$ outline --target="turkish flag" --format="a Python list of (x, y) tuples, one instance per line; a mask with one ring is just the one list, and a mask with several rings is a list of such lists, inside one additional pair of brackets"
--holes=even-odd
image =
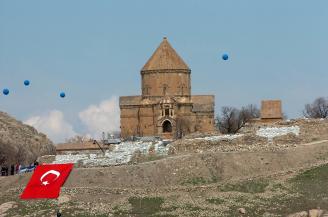
[(73, 164), (49, 164), (45, 165), (38, 165), (35, 170), (30, 180), (22, 194), (20, 199), (31, 199), (52, 198), (58, 198), (61, 186), (63, 185), (70, 173), (73, 167)]

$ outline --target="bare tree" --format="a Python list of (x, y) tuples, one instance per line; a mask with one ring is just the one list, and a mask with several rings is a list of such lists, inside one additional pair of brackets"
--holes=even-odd
[(254, 105), (249, 105), (239, 109), (232, 107), (222, 107), (221, 111), (221, 115), (216, 118), (216, 124), (221, 133), (228, 134), (234, 134), (238, 132), (241, 128), (245, 126), (246, 123), (255, 118), (258, 118), (260, 114), (259, 109)]
[(257, 106), (253, 104), (249, 104), (251, 105), (248, 105), (244, 107), (242, 107), (241, 112), (242, 117), (241, 117), (245, 123), (246, 123), (253, 119), (261, 117), (260, 116), (260, 111), (257, 107)]
[(86, 139), (87, 138), (80, 135), (76, 135), (73, 137), (69, 138), (64, 141), (67, 143), (78, 143), (82, 144)]
[(0, 145), (0, 166), (3, 165), (5, 164), (3, 163), (5, 163), (7, 159), (5, 158), (7, 157), (5, 153), (4, 147), (1, 143)]
[(25, 162), (26, 158), (26, 152), (25, 147), (24, 149), (21, 145), (20, 147), (19, 145), (18, 150), (16, 153), (16, 159), (17, 163), (22, 164)]
[(15, 151), (13, 147), (7, 144), (0, 142), (0, 165), (10, 164), (14, 163), (15, 159)]
[(328, 118), (328, 99), (323, 97), (321, 97), (316, 99), (315, 99), (313, 103), (311, 104), (306, 104), (303, 113), (305, 117), (312, 118)]

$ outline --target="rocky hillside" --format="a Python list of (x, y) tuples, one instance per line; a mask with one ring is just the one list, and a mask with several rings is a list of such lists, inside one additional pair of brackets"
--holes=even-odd
[(13, 216), (24, 217), (54, 216), (57, 206), (62, 212), (62, 216), (129, 217), (189, 217), (194, 216), (205, 217), (302, 217), (327, 217), (328, 203), (328, 141), (315, 142), (317, 143), (306, 144), (290, 149), (278, 151), (246, 152), (231, 152), (227, 153), (213, 152), (171, 156), (163, 159), (136, 164), (97, 168), (74, 168), (61, 190), (59, 200), (20, 200), (19, 197), (31, 176), (31, 173), (5, 177), (0, 177), (0, 216), (7, 217)]
[(38, 132), (33, 127), (26, 125), (21, 122), (16, 120), (12, 117), (5, 113), (0, 112), (0, 164), (10, 164), (18, 162), (22, 164), (27, 164), (31, 163), (36, 160), (38, 156), (48, 154), (55, 154), (55, 148), (52, 142), (45, 135)]
[(278, 151), (296, 147), (301, 144), (310, 143), (328, 139), (328, 119), (297, 119), (293, 120), (289, 120), (279, 121), (275, 123), (257, 123), (249, 124), (240, 130), (242, 131), (235, 135), (230, 135), (210, 134), (206, 135), (197, 133), (189, 135), (183, 139), (171, 143), (170, 153), (181, 154), (194, 152), (195, 153), (201, 153), (207, 151), (218, 152), (264, 151)]
[[(19, 196), (33, 173), (28, 173), (5, 177), (0, 177), (0, 216), (36, 216), (55, 216), (55, 211), (59, 208), (64, 216), (71, 216), (152, 217), (156, 216), (185, 217), (195, 216), (242, 217), (301, 217), (328, 217), (328, 120), (313, 120), (303, 119), (286, 121), (272, 124), (255, 123), (246, 127), (237, 135), (193, 135), (170, 144), (174, 152), (166, 156), (157, 156), (154, 150), (159, 150), (159, 144), (148, 145), (141, 142), (135, 145), (124, 143), (118, 148), (101, 155), (111, 161), (121, 159), (124, 153), (132, 154), (136, 147), (140, 147), (139, 154), (150, 153), (141, 161), (133, 159), (130, 163), (122, 165), (99, 167), (93, 164), (90, 168), (79, 168), (79, 160), (61, 190), (59, 200), (20, 200)], [(56, 158), (56, 162), (64, 162), (68, 156), (55, 155), (46, 158)], [(96, 161), (95, 154), (90, 154), (90, 160)], [(86, 156), (74, 155), (80, 159)]]

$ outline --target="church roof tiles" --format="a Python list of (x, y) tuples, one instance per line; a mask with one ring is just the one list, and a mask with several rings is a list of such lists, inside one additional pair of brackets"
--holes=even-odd
[(166, 37), (164, 37), (163, 40), (159, 46), (144, 66), (141, 71), (156, 70), (164, 70), (177, 69), (190, 70), (188, 66), (183, 60), (177, 53), (172, 46), (171, 46)]

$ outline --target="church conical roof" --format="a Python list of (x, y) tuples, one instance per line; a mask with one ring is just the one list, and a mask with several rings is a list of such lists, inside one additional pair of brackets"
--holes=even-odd
[(144, 66), (141, 71), (154, 70), (160, 70), (177, 69), (190, 70), (188, 66), (172, 47), (168, 41), (166, 37), (164, 37), (163, 40), (159, 46)]

